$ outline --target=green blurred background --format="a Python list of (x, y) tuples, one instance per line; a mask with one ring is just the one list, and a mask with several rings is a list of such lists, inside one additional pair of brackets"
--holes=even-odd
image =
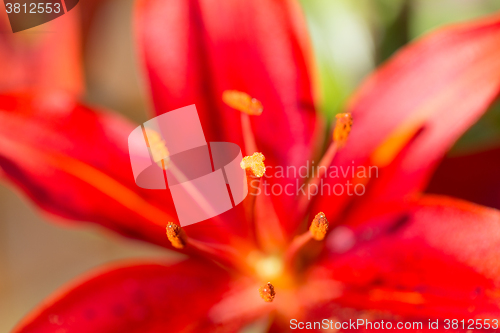
[[(500, 0), (301, 0), (307, 19), (315, 50), (318, 70), (318, 81), (321, 97), (320, 109), (329, 118), (343, 109), (346, 100), (364, 77), (406, 43), (442, 25), (476, 18), (500, 10)], [(138, 242), (122, 239), (110, 234), (105, 234), (96, 227), (82, 229), (63, 227), (45, 222), (32, 207), (4, 184), (0, 184), (0, 311), (0, 332), (7, 332), (31, 309), (60, 286), (79, 275), (101, 264), (118, 259), (134, 257), (165, 257), (165, 251)], [(113, 0), (103, 5), (95, 18), (85, 52), (85, 69), (88, 92), (85, 101), (118, 111), (136, 122), (144, 122), (147, 118), (147, 105), (144, 84), (141, 80), (135, 56), (131, 23), (133, 0)], [(496, 103), (486, 115), (460, 139), (450, 154), (463, 154), (474, 150), (497, 146), (500, 142), (500, 103)], [(84, 0), (78, 6), (86, 6)]]

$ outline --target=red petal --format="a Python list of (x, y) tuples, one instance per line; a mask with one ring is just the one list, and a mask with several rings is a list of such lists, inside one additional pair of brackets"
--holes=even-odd
[(48, 91), (62, 91), (67, 93), (78, 94), (83, 91), (83, 80), (79, 20), (80, 19), (78, 10), (72, 10), (66, 14), (41, 26), (33, 28), (28, 32), (11, 33), (10, 27), (7, 15), (3, 10), (0, 16), (0, 28), (2, 32), (0, 36), (0, 63), (4, 64), (0, 73), (0, 91), (4, 92), (9, 91), (41, 90), (42, 94)]
[(441, 162), (433, 176), (426, 190), (427, 193), (433, 193), (452, 196), (490, 207), (500, 209), (500, 148), (497, 148), (455, 157), (447, 157)]
[(165, 226), (168, 221), (173, 220), (173, 205), (167, 192), (141, 190), (135, 184), (132, 174), (128, 152), (127, 139), (134, 126), (118, 116), (96, 112), (84, 106), (74, 104), (70, 98), (65, 99), (61, 98), (51, 101), (21, 98), (10, 96), (0, 96), (0, 165), (6, 177), (13, 182), (38, 205), (47, 212), (72, 220), (95, 222), (130, 237), (148, 240), (157, 244), (166, 245)]
[[(258, 148), (266, 156), (266, 166), (303, 166), (311, 156), (315, 138), (316, 118), (311, 89), (310, 69), (311, 53), (304, 20), (298, 4), (293, 0), (281, 1), (244, 1), (240, 0), (220, 1), (172, 1), (142, 0), (139, 6), (137, 25), (142, 54), (149, 77), (156, 113), (160, 114), (187, 105), (196, 104), (204, 129), (207, 141), (230, 141), (244, 147), (239, 112), (223, 104), (222, 95), (225, 90), (237, 90), (245, 92), (261, 101), (264, 107), (263, 115), (251, 117)], [(290, 197), (281, 196), (278, 208), (281, 215), (289, 220)], [(273, 180), (295, 184), (295, 180), (281, 178)]]
[[(356, 229), (351, 237), (356, 246), (343, 254), (330, 254), (320, 269), (313, 270), (312, 277), (337, 280), (343, 284), (342, 295), (335, 301), (340, 304), (358, 309), (387, 310), (394, 314), (425, 318), (465, 318), (498, 317), (500, 310), (498, 302), (498, 286), (500, 282), (500, 262), (497, 255), (500, 250), (500, 211), (449, 198), (427, 196), (397, 218), (385, 218), (374, 220)], [(338, 249), (339, 239), (335, 239), (335, 228), (326, 243), (333, 250)]]
[[(458, 137), (485, 112), (500, 90), (500, 16), (497, 16), (443, 29), (406, 47), (371, 76), (364, 84), (353, 100), (350, 108), (354, 119), (354, 125), (347, 146), (340, 151), (333, 163), (338, 166), (365, 165), (377, 165), (380, 169), (380, 179), (372, 179), (371, 183), (377, 184), (370, 200), (400, 200), (402, 196), (423, 189), (434, 167)], [(321, 210), (329, 209), (331, 219), (337, 207), (343, 205), (331, 197), (323, 197)], [(332, 179), (330, 183), (347, 181), (344, 179)]]
[[(136, 126), (115, 115), (95, 111), (85, 106), (74, 104), (71, 98), (58, 95), (56, 99), (26, 98), (15, 96), (0, 96), (0, 165), (6, 176), (45, 211), (72, 220), (98, 223), (123, 235), (144, 240), (171, 248), (165, 233), (166, 223), (178, 221), (171, 195), (169, 190), (147, 190), (138, 188), (133, 177), (128, 149), (128, 136)], [(239, 216), (240, 210), (234, 209), (216, 218), (186, 227), (188, 236), (201, 240), (224, 243), (243, 248), (243, 243), (238, 238), (245, 238), (248, 226)]]
[(14, 332), (42, 333), (47, 332), (96, 333), (119, 332), (123, 333), (142, 332), (198, 332), (216, 329), (209, 316), (209, 309), (221, 299), (229, 284), (230, 279), (228, 274), (217, 266), (192, 260), (188, 260), (171, 266), (145, 263), (112, 269), (81, 280), (70, 288), (43, 304), (20, 323)]

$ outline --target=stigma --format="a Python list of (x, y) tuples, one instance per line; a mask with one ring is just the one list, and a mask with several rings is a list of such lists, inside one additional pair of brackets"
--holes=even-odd
[(167, 169), (169, 164), (170, 158), (170, 154), (165, 144), (165, 142), (160, 135), (160, 134), (153, 130), (148, 128), (144, 128), (145, 135), (147, 139), (146, 141), (150, 151), (153, 161), (156, 162), (159, 167), (165, 170)]
[(311, 235), (315, 240), (320, 241), (324, 239), (328, 230), (329, 226), (329, 222), (328, 222), (324, 213), (322, 212), (321, 212), (317, 214), (313, 220), (309, 229)]
[(168, 238), (172, 245), (174, 247), (178, 249), (182, 249), (186, 246), (187, 242), (187, 236), (181, 227), (176, 224), (172, 222), (168, 222), (166, 229), (166, 233)]
[(336, 115), (336, 122), (333, 135), (333, 140), (341, 147), (345, 145), (349, 136), (353, 123), (352, 115), (349, 113), (341, 113)]
[(253, 154), (254, 155), (244, 157), (240, 165), (242, 169), (251, 171), (252, 175), (256, 177), (261, 177), (265, 174), (266, 168), (264, 163), (265, 157), (262, 153), (257, 152)]
[(262, 299), (266, 302), (272, 302), (274, 299), (276, 294), (274, 288), (274, 287), (269, 281), (268, 283), (264, 285), (259, 288), (259, 293)]
[(255, 116), (256, 115), (261, 115), (263, 111), (263, 106), (261, 102), (256, 99), (252, 97), (246, 93), (235, 90), (227, 90), (223, 92), (222, 99), (224, 103), (233, 108), (249, 115)]

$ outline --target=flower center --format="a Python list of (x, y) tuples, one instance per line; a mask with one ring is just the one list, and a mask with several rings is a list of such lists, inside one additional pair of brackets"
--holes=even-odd
[(268, 280), (272, 281), (278, 278), (283, 274), (284, 268), (284, 262), (282, 258), (276, 255), (271, 255), (258, 260), (255, 264), (255, 269), (258, 276), (263, 280)]
[[(258, 291), (261, 297), (267, 302), (272, 302), (276, 296), (275, 285), (281, 290), (293, 289), (302, 282), (296, 281), (294, 275), (297, 270), (297, 259), (308, 243), (312, 241), (324, 241), (329, 228), (329, 224), (323, 212), (318, 213), (311, 222), (309, 229), (304, 233), (295, 237), (286, 250), (283, 252), (283, 231), (272, 204), (267, 196), (259, 196), (261, 206), (266, 211), (265, 218), (256, 217), (255, 210), (257, 193), (263, 193), (258, 190), (261, 183), (260, 179), (265, 173), (264, 155), (257, 151), (256, 144), (249, 117), (262, 115), (263, 109), (261, 102), (245, 93), (233, 90), (223, 92), (222, 98), (225, 104), (241, 112), (241, 124), (246, 153), (251, 156), (245, 156), (240, 163), (241, 168), (246, 170), (249, 193), (248, 198), (243, 202), (246, 218), (250, 223), (251, 235), (255, 245), (258, 250), (247, 256), (233, 249), (229, 249), (189, 238), (179, 226), (171, 222), (167, 226), (167, 236), (173, 246), (181, 249), (190, 246), (202, 253), (210, 255), (220, 261), (225, 259), (246, 274), (250, 275), (262, 282), (269, 281), (261, 286)], [(336, 115), (336, 122), (333, 133), (333, 141), (320, 162), (321, 170), (326, 170), (332, 162), (338, 149), (343, 147), (346, 143), (351, 130), (353, 121), (350, 112)], [(145, 129), (145, 135), (149, 139), (148, 144), (155, 162), (169, 162), (168, 151), (159, 134), (151, 130)], [(311, 195), (300, 197), (297, 205), (298, 213), (304, 216), (308, 212)], [(323, 174), (321, 173), (310, 179), (309, 184), (318, 183)], [(279, 254), (264, 255), (263, 253), (274, 253), (278, 247)], [(170, 167), (175, 169), (175, 164)], [(279, 247), (274, 246), (279, 243)]]

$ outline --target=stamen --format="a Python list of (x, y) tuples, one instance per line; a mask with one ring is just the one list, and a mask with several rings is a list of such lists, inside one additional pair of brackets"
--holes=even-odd
[(300, 213), (304, 213), (308, 208), (311, 198), (316, 195), (310, 191), (316, 190), (321, 179), (331, 164), (339, 148), (343, 147), (346, 143), (350, 133), (353, 123), (352, 115), (349, 113), (336, 114), (336, 122), (333, 135), (333, 141), (315, 169), (318, 170), (318, 174), (313, 174), (313, 177), (306, 183), (308, 192), (299, 198), (298, 209)]
[(300, 235), (295, 237), (288, 249), (285, 255), (285, 260), (288, 265), (290, 265), (300, 250), (312, 239), (319, 241), (324, 239), (328, 230), (329, 224), (323, 212), (319, 212), (314, 218), (308, 231)]
[(333, 134), (333, 140), (341, 147), (345, 145), (349, 136), (353, 123), (352, 115), (349, 113), (341, 113), (336, 115), (337, 120), (335, 126)]
[(256, 152), (253, 155), (244, 157), (241, 163), (240, 164), (241, 168), (248, 171), (251, 171), (252, 175), (256, 177), (262, 177), (265, 173), (266, 170), (265, 165), (263, 161), (265, 160), (265, 156), (261, 153)]
[(224, 103), (233, 108), (241, 112), (241, 120), (242, 132), (244, 140), (246, 154), (251, 154), (257, 151), (257, 148), (250, 121), (250, 116), (256, 116), (261, 115), (263, 111), (263, 107), (261, 102), (247, 94), (236, 90), (228, 90), (223, 92), (222, 98)]
[(259, 288), (259, 293), (262, 298), (266, 302), (272, 302), (274, 299), (276, 294), (274, 288), (274, 287), (269, 281), (268, 283), (264, 285)]
[(251, 272), (251, 268), (246, 263), (242, 255), (232, 247), (218, 244), (211, 244), (188, 237), (182, 228), (178, 225), (172, 222), (168, 222), (166, 229), (167, 236), (173, 247), (186, 250), (186, 248), (193, 250), (209, 259), (216, 261), (219, 264), (233, 266), (242, 272)]
[(265, 170), (265, 164), (262, 162), (266, 159), (262, 153), (254, 153), (253, 155), (244, 157), (240, 164), (241, 168), (246, 171), (247, 186), (249, 191), (249, 199), (244, 201), (244, 205), (248, 220), (250, 223), (251, 236), (256, 246), (260, 248), (260, 243), (257, 234), (258, 234), (255, 216), (255, 208), (257, 195), (260, 190), (259, 188), (261, 183), (260, 177), (264, 176)]
[(223, 92), (222, 98), (224, 103), (231, 107), (249, 115), (261, 115), (263, 111), (263, 106), (261, 102), (247, 94), (236, 90), (227, 90)]
[(324, 239), (328, 230), (329, 226), (329, 224), (323, 212), (321, 212), (317, 214), (313, 220), (309, 229), (311, 235), (315, 240), (320, 241)]
[(167, 169), (170, 163), (170, 155), (168, 150), (165, 144), (165, 142), (162, 138), (159, 133), (149, 128), (144, 128), (144, 132), (146, 140), (147, 145), (149, 149), (154, 162), (156, 162), (159, 167), (165, 170)]

